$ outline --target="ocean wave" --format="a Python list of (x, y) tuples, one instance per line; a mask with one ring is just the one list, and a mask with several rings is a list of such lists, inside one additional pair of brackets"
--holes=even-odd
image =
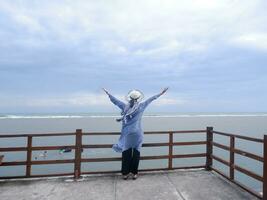
[(0, 119), (36, 119), (34, 118), (38, 119), (55, 118), (83, 118), (83, 116), (69, 116), (63, 115), (59, 116), (47, 115), (41, 116), (43, 115), (37, 116), (33, 116), (27, 115), (29, 116), (19, 115), (8, 115), (4, 116), (0, 116)]
[[(0, 115), (0, 119), (60, 119), (79, 118), (115, 118), (120, 116), (118, 115), (113, 114), (115, 115)], [(177, 118), (182, 117), (180, 118), (191, 117), (267, 117), (267, 113), (262, 113), (264, 114), (146, 114), (145, 113), (144, 118)]]
[(267, 114), (187, 114), (189, 115), (185, 114), (177, 115), (173, 114), (175, 115), (146, 115), (143, 117), (161, 117), (165, 118), (166, 116), (166, 118), (177, 117), (267, 117)]
[(74, 118), (106, 118), (111, 117), (111, 118), (115, 117), (119, 117), (119, 115), (6, 115), (4, 116), (0, 116), (0, 119), (57, 119)]

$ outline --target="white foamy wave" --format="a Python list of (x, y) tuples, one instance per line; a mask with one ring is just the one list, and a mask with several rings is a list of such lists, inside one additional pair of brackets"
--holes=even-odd
[[(0, 119), (69, 119), (74, 118), (72, 119), (79, 118), (116, 118), (121, 116), (113, 114), (109, 115), (91, 115), (87, 114), (89, 115), (0, 115)], [(267, 117), (267, 113), (263, 113), (261, 114), (146, 114), (145, 113), (144, 118), (176, 118), (205, 117)]]
[(9, 115), (5, 116), (1, 116), (0, 119), (21, 119), (21, 118), (25, 119), (42, 118), (80, 118), (83, 116), (52, 116), (48, 115), (42, 116), (31, 116), (15, 115)]
[(0, 116), (0, 119), (60, 119), (77, 118), (98, 118), (119, 117), (118, 115), (110, 116), (112, 115), (107, 116), (103, 115), (103, 116), (94, 115), (90, 116), (74, 115), (36, 115), (32, 116), (28, 115), (24, 116), (25, 115), (7, 115), (5, 116)]
[(267, 114), (185, 114), (177, 115), (173, 114), (175, 115), (147, 115), (143, 117), (158, 117), (163, 118), (184, 117), (267, 117)]

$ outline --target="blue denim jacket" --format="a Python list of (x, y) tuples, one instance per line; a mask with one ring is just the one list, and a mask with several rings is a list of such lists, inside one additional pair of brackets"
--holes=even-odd
[[(143, 131), (141, 125), (141, 119), (144, 111), (149, 104), (160, 96), (160, 94), (151, 97), (145, 101), (140, 103), (137, 109), (132, 115), (128, 116), (126, 117), (128, 117), (126, 121), (122, 120), (122, 125), (121, 134), (119, 140), (117, 144), (114, 144), (112, 148), (117, 152), (122, 152), (130, 148), (136, 148), (139, 152), (143, 142)], [(112, 103), (117, 106), (123, 111), (126, 105), (125, 103), (119, 100), (110, 94), (109, 93), (109, 97)]]

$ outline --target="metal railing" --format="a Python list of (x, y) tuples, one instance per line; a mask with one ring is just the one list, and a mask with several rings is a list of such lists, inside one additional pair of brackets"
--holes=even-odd
[[(140, 160), (148, 160), (167, 159), (168, 163), (166, 167), (160, 168), (156, 168), (140, 169), (140, 171), (149, 171), (166, 170), (183, 169), (204, 168), (207, 170), (212, 170), (216, 172), (260, 199), (267, 200), (267, 137), (265, 134), (264, 139), (260, 139), (214, 131), (212, 127), (208, 127), (204, 130), (165, 131), (161, 131), (145, 132), (146, 135), (156, 134), (159, 135), (168, 135), (168, 142), (156, 143), (144, 143), (142, 147), (168, 147), (168, 155), (145, 156), (141, 156)], [(121, 161), (121, 157), (93, 158), (82, 158), (82, 153), (83, 149), (102, 148), (111, 148), (113, 144), (83, 144), (82, 140), (83, 136), (119, 135), (119, 132), (87, 132), (83, 133), (81, 129), (77, 129), (75, 133), (60, 133), (28, 134), (4, 135), (0, 135), (0, 138), (13, 138), (22, 137), (27, 138), (27, 147), (8, 147), (0, 148), (0, 152), (6, 152), (27, 151), (27, 157), (26, 161), (19, 161), (5, 162), (4, 160), (0, 166), (13, 166), (22, 165), (26, 166), (25, 175), (21, 176), (0, 176), (0, 179), (28, 178), (37, 177), (66, 176), (73, 176), (77, 179), (82, 175), (88, 174), (111, 173), (118, 173), (121, 171), (81, 171), (81, 163), (96, 162), (100, 162)], [(59, 150), (63, 148), (67, 148), (75, 150), (75, 159), (51, 160), (32, 160), (32, 151), (49, 150)], [(32, 165), (55, 164), (62, 164), (65, 163), (74, 163), (74, 169), (72, 173), (39, 174), (34, 176), (32, 173)], [(55, 136), (75, 136), (75, 145), (53, 146), (33, 146), (33, 137), (53, 137)], [(242, 167), (235, 164), (235, 153), (258, 161), (263, 164), (263, 177)], [(263, 191), (262, 195), (254, 191), (246, 186), (235, 180), (235, 170), (245, 174), (263, 183)], [(263, 145), (264, 154), (263, 157), (240, 149), (235, 148), (235, 138), (256, 142)], [(207, 162), (200, 165), (177, 167), (173, 167), (173, 159), (182, 158), (196, 158), (199, 157), (205, 157)], [(174, 154), (173, 150), (175, 146), (192, 146), (195, 145), (206, 145), (206, 152), (186, 154)], [(174, 134), (206, 134), (206, 140), (184, 142), (174, 141)], [(230, 160), (227, 161), (213, 154), (213, 146), (229, 151), (230, 156)], [(230, 138), (230, 147), (213, 141), (213, 136), (214, 134), (226, 136)], [(228, 176), (213, 166), (213, 159), (229, 167), (229, 176)]]
[[(208, 136), (208, 146), (210, 146), (209, 159), (208, 157), (210, 169), (213, 170), (232, 182), (234, 183), (248, 192), (261, 199), (267, 200), (267, 135), (265, 135), (263, 139), (254, 138), (240, 135), (214, 131), (212, 127), (210, 127), (207, 132)], [(260, 175), (245, 168), (240, 166), (235, 163), (235, 154), (236, 154), (258, 161), (263, 164), (263, 176)], [(235, 179), (235, 170), (244, 174), (262, 183), (263, 186), (262, 195), (250, 188), (241, 183)], [(263, 157), (250, 152), (249, 152), (236, 148), (235, 145), (236, 138), (239, 139), (248, 141), (260, 144), (263, 148)], [(229, 152), (229, 161), (214, 155), (212, 151), (213, 147), (216, 147), (225, 150)], [(229, 146), (224, 145), (213, 141), (213, 135), (220, 135), (224, 136), (229, 137)], [(218, 169), (214, 168), (216, 167), (212, 165), (212, 160), (215, 160), (223, 164), (229, 168), (229, 176), (224, 173)]]

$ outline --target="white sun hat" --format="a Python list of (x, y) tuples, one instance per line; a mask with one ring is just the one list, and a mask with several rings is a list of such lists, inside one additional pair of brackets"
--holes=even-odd
[(130, 91), (129, 91), (126, 97), (126, 100), (129, 101), (132, 99), (134, 99), (138, 101), (141, 101), (144, 97), (143, 93), (140, 91), (135, 89)]

